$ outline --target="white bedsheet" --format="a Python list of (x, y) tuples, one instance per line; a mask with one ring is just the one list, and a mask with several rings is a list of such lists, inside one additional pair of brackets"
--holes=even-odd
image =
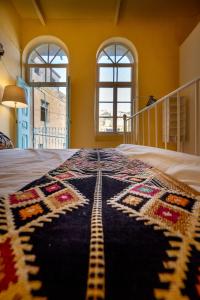
[[(14, 149), (0, 150), (0, 195), (15, 192), (32, 181), (39, 178), (49, 171), (57, 167), (67, 159), (71, 157), (78, 149), (60, 150), (38, 150), (30, 149), (26, 150)], [(123, 145), (123, 144), (115, 148), (121, 153), (131, 158), (136, 158), (148, 163), (180, 181), (186, 184), (200, 192), (200, 157), (152, 147), (133, 145)]]
[(180, 181), (188, 185), (196, 190), (200, 192), (200, 156), (192, 155), (187, 154), (153, 147), (126, 144), (122, 144), (116, 148), (121, 153), (131, 158), (139, 159), (146, 162), (162, 171)]
[(18, 190), (27, 184), (36, 179), (42, 176), (49, 171), (57, 167), (74, 154), (78, 149), (62, 150), (43, 150), (29, 149), (25, 150), (15, 149), (8, 149), (6, 150), (0, 150), (0, 195), (14, 192)]

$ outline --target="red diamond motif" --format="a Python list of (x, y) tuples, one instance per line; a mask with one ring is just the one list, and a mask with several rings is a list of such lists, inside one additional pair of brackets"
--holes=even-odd
[(176, 212), (171, 209), (167, 208), (168, 207), (159, 206), (157, 210), (154, 213), (160, 217), (161, 217), (169, 221), (170, 221), (175, 224), (178, 220), (180, 216), (179, 212)]
[(9, 196), (9, 199), (11, 204), (16, 204), (27, 201), (35, 199), (38, 199), (39, 197), (38, 192), (37, 194), (36, 190), (32, 189), (30, 190), (29, 190), (22, 192), (17, 193)]

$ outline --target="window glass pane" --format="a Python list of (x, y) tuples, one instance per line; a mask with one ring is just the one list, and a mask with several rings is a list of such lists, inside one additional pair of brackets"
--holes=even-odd
[(67, 89), (69, 88), (65, 87), (55, 87), (56, 90), (60, 93), (61, 97), (62, 98), (66, 99)]
[[(123, 118), (117, 118), (117, 132), (123, 132), (124, 130), (124, 123)], [(130, 132), (131, 130), (131, 121), (128, 121), (127, 124), (127, 129), (126, 127), (127, 132)]]
[(131, 67), (119, 67), (118, 70), (118, 80), (116, 81), (121, 82), (131, 82)]
[(44, 64), (45, 62), (37, 53), (35, 50), (33, 50), (29, 57), (28, 62), (28, 63), (32, 64), (36, 63), (37, 64)]
[(113, 88), (99, 88), (99, 102), (113, 102)]
[(99, 118), (99, 131), (102, 132), (113, 132), (113, 118)]
[(41, 45), (34, 49), (36, 50), (36, 51), (39, 55), (44, 61), (46, 63), (48, 63), (48, 44), (45, 44)]
[(51, 62), (56, 54), (57, 54), (60, 48), (60, 47), (54, 44), (49, 44), (49, 63), (51, 63)]
[(124, 113), (125, 114), (129, 116), (131, 115), (131, 103), (118, 103), (117, 106), (117, 116), (122, 117), (123, 117)]
[(45, 121), (45, 110), (42, 106), (41, 109), (41, 121)]
[(30, 81), (33, 82), (45, 82), (45, 68), (30, 68)]
[(116, 62), (118, 62), (127, 51), (128, 49), (122, 45), (118, 44), (117, 46), (116, 44)]
[(66, 68), (52, 68), (52, 78), (53, 82), (66, 82)]
[(115, 57), (115, 45), (111, 45), (105, 48), (104, 49), (104, 50), (109, 57), (112, 62), (115, 63), (116, 62)]
[(51, 69), (50, 68), (46, 68), (46, 82), (51, 82)]
[(101, 63), (104, 64), (102, 63), (111, 64), (113, 63), (105, 53), (106, 52), (102, 51), (99, 56), (98, 59), (98, 63)]
[(46, 108), (42, 106), (41, 107), (41, 121), (46, 122), (48, 122), (48, 105), (47, 107), (47, 108)]
[(123, 132), (124, 130), (124, 123), (123, 118), (117, 118), (117, 131), (119, 132)]
[(131, 88), (117, 88), (117, 101), (120, 102), (131, 102)]
[(133, 61), (132, 55), (130, 55), (126, 54), (125, 56), (120, 59), (119, 64), (123, 64), (121, 63), (125, 64), (129, 64), (134, 62)]
[(99, 106), (99, 115), (101, 116), (108, 117), (112, 117), (113, 115), (113, 104), (111, 103), (100, 103)]
[(99, 76), (99, 81), (102, 82), (113, 82), (113, 68), (109, 67), (100, 67)]
[(117, 62), (120, 64), (127, 64), (125, 63), (129, 64), (134, 62), (133, 57), (130, 51), (126, 53), (127, 54), (120, 58), (121, 59)]
[(51, 63), (54, 64), (67, 64), (68, 62), (68, 58), (65, 52), (61, 49), (52, 61)]
[(66, 68), (47, 68), (47, 77), (46, 81), (49, 82), (66, 82)]

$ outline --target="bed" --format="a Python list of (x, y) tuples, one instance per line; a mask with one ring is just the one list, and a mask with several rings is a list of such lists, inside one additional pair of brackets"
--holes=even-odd
[(200, 204), (200, 157), (157, 148), (134, 145), (121, 145), (114, 149), (29, 150), (10, 149), (0, 151), (0, 300), (37, 299), (80, 299), (113, 300), (117, 299), (136, 300), (184, 300), (200, 298), (200, 220), (199, 216)]

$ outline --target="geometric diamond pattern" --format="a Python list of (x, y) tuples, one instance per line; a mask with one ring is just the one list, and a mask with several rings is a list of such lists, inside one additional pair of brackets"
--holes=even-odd
[(66, 179), (70, 179), (76, 177), (78, 177), (72, 172), (68, 172), (64, 173), (61, 173), (55, 176), (57, 178), (62, 180)]
[(59, 208), (65, 206), (67, 204), (75, 204), (79, 202), (80, 202), (80, 198), (69, 188), (66, 188), (61, 191), (54, 194), (46, 198), (46, 203), (47, 203), (51, 202), (51, 206), (52, 204), (54, 208)]
[(16, 229), (20, 228), (20, 227), (25, 225), (30, 222), (37, 219), (37, 218), (50, 212), (49, 208), (41, 201), (36, 203), (27, 205), (23, 207), (14, 207), (12, 208), (12, 212)]
[(134, 187), (129, 191), (135, 193), (136, 193), (146, 196), (153, 197), (153, 196), (161, 191), (159, 188), (153, 187), (148, 185), (144, 183), (142, 184), (140, 184)]
[(182, 208), (191, 212), (194, 205), (196, 201), (196, 200), (184, 195), (179, 194), (179, 195), (175, 193), (170, 192), (166, 192), (159, 198), (166, 203)]
[(47, 196), (48, 196), (65, 188), (65, 187), (62, 183), (58, 182), (53, 182), (55, 183), (52, 183), (48, 185), (41, 187), (40, 188), (46, 197)]
[(120, 203), (125, 206), (129, 207), (137, 211), (139, 211), (150, 199), (140, 195), (141, 196), (130, 194), (132, 193), (129, 193), (127, 194), (119, 200), (119, 204)]
[(128, 179), (128, 180), (134, 182), (132, 183), (136, 182), (134, 183), (140, 183), (146, 180), (144, 179), (146, 178), (133, 177), (129, 176)]
[(132, 206), (138, 206), (138, 203), (139, 205), (142, 201), (142, 198), (136, 197), (132, 195), (129, 195), (125, 197), (122, 201), (123, 204), (126, 204)]
[(189, 230), (190, 223), (192, 219), (191, 217), (192, 217), (190, 213), (186, 211), (182, 210), (178, 209), (180, 208), (170, 206), (157, 199), (153, 201), (153, 203), (146, 209), (148, 210), (144, 211), (144, 215), (149, 217), (153, 219), (155, 223), (156, 222), (163, 227), (167, 227), (170, 231), (175, 231), (185, 235)]
[(13, 194), (9, 195), (9, 200), (11, 205), (13, 204), (17, 204), (29, 201), (30, 200), (34, 200), (39, 198), (39, 196), (36, 190), (34, 189), (30, 189), (30, 190), (22, 192), (16, 193), (18, 194)]

